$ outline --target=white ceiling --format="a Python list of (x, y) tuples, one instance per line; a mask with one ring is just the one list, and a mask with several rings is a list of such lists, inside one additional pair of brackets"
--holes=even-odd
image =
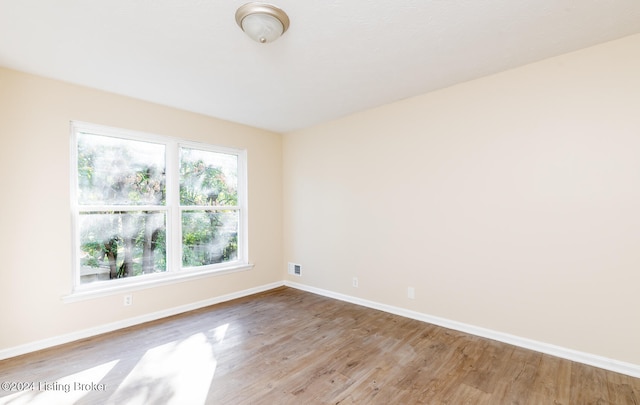
[(37, 74), (279, 132), (289, 132), (356, 112), (560, 54), (640, 32), (640, 0), (276, 0), (270, 1), (286, 11), (291, 20), (290, 29), (278, 41), (268, 44), (253, 43), (237, 26), (234, 17), (235, 11), (245, 0), (0, 0), (0, 66)]

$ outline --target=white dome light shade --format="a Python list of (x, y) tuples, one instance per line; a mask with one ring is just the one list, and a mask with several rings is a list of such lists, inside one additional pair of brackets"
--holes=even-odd
[(274, 41), (282, 35), (284, 28), (282, 24), (279, 20), (272, 16), (264, 14), (252, 14), (245, 17), (242, 21), (242, 29), (249, 37), (258, 42), (265, 43)]
[(258, 42), (263, 43), (272, 42), (281, 36), (289, 28), (289, 19), (285, 12), (278, 8), (272, 5), (263, 3), (247, 3), (239, 8), (236, 13), (236, 22), (249, 37)]

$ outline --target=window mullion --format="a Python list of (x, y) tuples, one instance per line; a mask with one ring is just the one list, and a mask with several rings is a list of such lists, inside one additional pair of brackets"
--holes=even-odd
[(237, 170), (238, 186), (238, 199), (239, 205), (238, 209), (239, 215), (239, 223), (238, 256), (243, 258), (243, 260), (248, 261), (248, 223), (247, 219), (248, 211), (248, 194), (247, 171), (247, 158), (246, 151), (241, 151), (238, 155), (238, 166)]
[(78, 211), (82, 213), (83, 212), (128, 212), (151, 211), (155, 211), (164, 212), (168, 211), (167, 206), (155, 205), (78, 205)]
[(173, 272), (179, 271), (181, 267), (182, 244), (181, 241), (181, 213), (179, 197), (179, 146), (177, 142), (172, 142), (167, 144), (166, 169), (167, 183), (166, 198), (168, 213), (167, 223), (169, 236), (167, 240), (168, 261), (169, 265), (168, 271)]
[(228, 211), (236, 210), (240, 210), (240, 206), (227, 206), (207, 205), (191, 205), (187, 206), (181, 206), (181, 209), (189, 211), (190, 210), (197, 211), (195, 210), (208, 211), (223, 211), (230, 210)]

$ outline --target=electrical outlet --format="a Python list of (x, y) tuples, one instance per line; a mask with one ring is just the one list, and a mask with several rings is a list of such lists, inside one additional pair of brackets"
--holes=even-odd
[(132, 296), (131, 294), (127, 294), (123, 296), (123, 304), (124, 306), (128, 306), (132, 305)]
[(352, 282), (352, 286), (357, 288), (358, 286), (358, 279), (357, 277), (353, 277)]
[(408, 298), (411, 299), (415, 299), (415, 289), (412, 287), (408, 287)]

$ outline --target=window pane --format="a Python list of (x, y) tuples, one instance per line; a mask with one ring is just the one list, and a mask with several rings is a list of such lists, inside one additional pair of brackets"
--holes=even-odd
[(182, 215), (182, 227), (183, 267), (193, 267), (237, 260), (238, 240), (238, 211), (185, 211)]
[(152, 205), (163, 205), (165, 201), (165, 145), (83, 133), (79, 133), (78, 138), (78, 203), (83, 204)]
[(81, 283), (136, 276), (151, 273), (162, 272), (166, 270), (166, 223), (165, 212), (92, 212), (79, 214)]
[(236, 155), (186, 148), (181, 148), (180, 153), (180, 201), (181, 205), (218, 206), (237, 206), (237, 181), (238, 159)]

